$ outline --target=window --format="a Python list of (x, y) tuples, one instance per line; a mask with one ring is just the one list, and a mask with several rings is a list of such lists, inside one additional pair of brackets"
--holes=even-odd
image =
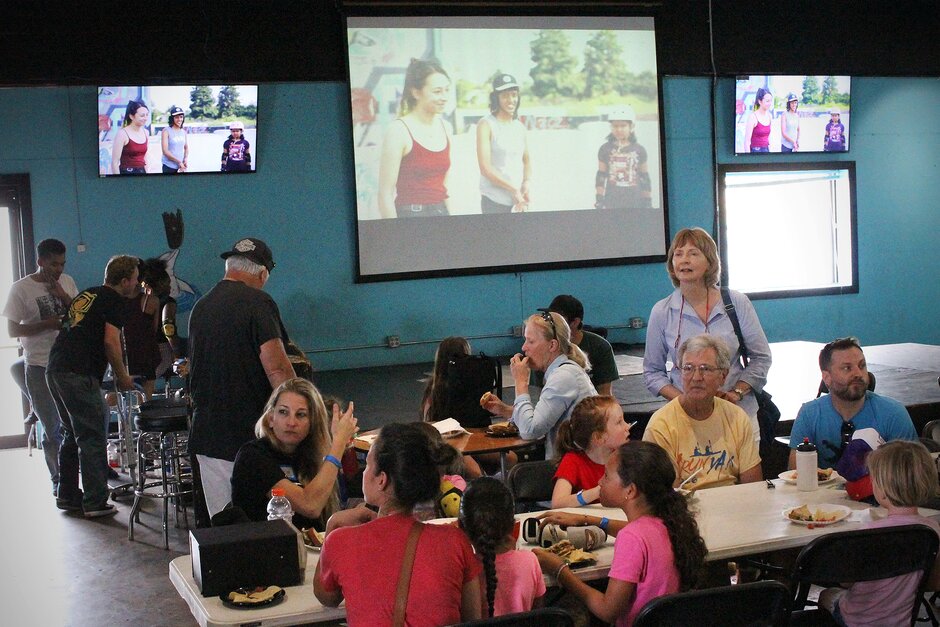
[(723, 283), (754, 298), (769, 298), (858, 292), (855, 175), (855, 162), (828, 162), (824, 163), (749, 164), (719, 165), (719, 198)]

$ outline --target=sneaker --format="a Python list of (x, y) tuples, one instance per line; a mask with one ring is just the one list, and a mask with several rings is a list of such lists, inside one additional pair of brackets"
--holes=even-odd
[(100, 506), (96, 506), (90, 509), (84, 509), (84, 518), (96, 518), (110, 516), (116, 514), (117, 510), (113, 505), (106, 503)]
[(77, 501), (72, 501), (65, 499), (60, 498), (56, 497), (56, 505), (60, 510), (69, 511), (83, 511), (83, 507), (80, 499)]

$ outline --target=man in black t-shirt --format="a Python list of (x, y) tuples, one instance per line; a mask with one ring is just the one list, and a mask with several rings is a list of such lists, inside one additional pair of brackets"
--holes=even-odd
[(188, 449), (194, 459), (205, 507), (197, 503), (197, 526), (203, 526), (231, 501), (231, 476), (235, 458), (241, 445), (254, 439), (254, 425), (260, 417), (273, 388), (295, 375), (285, 349), (287, 338), (277, 306), (271, 297), (262, 290), (274, 266), (273, 256), (265, 243), (257, 238), (244, 238), (220, 256), (227, 261), (224, 278), (197, 302), (190, 316), (190, 387), (193, 403), (193, 420)]
[[(112, 515), (117, 510), (108, 502), (109, 490), (107, 482), (107, 437), (100, 385), (107, 366), (111, 366), (119, 390), (130, 390), (134, 387), (123, 361), (121, 334), (126, 308), (124, 299), (131, 297), (137, 290), (139, 261), (135, 256), (113, 256), (106, 265), (104, 285), (88, 288), (77, 295), (70, 304), (67, 316), (51, 350), (46, 372), (46, 378), (62, 423), (62, 443), (59, 449), (60, 480), (56, 503), (61, 510), (81, 512), (88, 518)], [(80, 469), (84, 494), (78, 487)]]

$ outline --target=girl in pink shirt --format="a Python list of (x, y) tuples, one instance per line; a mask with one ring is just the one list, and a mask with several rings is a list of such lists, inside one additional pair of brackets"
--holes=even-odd
[(534, 549), (544, 573), (554, 575), (558, 585), (582, 601), (592, 613), (607, 623), (615, 622), (620, 627), (630, 627), (642, 608), (653, 599), (691, 587), (708, 551), (684, 497), (674, 490), (675, 470), (666, 452), (651, 442), (631, 441), (620, 447), (608, 460), (600, 484), (600, 502), (607, 507), (621, 507), (628, 521), (593, 520), (591, 515), (553, 513), (545, 516), (545, 521), (564, 525), (597, 524), (616, 537), (608, 585), (605, 592), (592, 588), (571, 573), (567, 563), (558, 556), (545, 550)]
[(513, 537), (514, 521), (514, 506), (512, 494), (502, 482), (492, 477), (481, 477), (471, 482), (464, 493), (460, 509), (459, 522), (468, 537), (483, 565), (485, 580), (483, 610), (489, 617), (528, 611), (542, 605), (542, 599), (546, 589), (537, 558), (531, 551), (515, 549), (517, 538)]
[[(866, 459), (871, 479), (874, 495), (880, 505), (887, 510), (887, 517), (872, 523), (869, 527), (884, 527), (915, 524), (926, 525), (940, 535), (940, 526), (934, 520), (919, 516), (918, 507), (938, 493), (938, 480), (936, 468), (926, 448), (920, 442), (899, 440), (886, 443), (870, 453)], [(819, 606), (828, 610), (838, 624), (847, 627), (871, 626), (886, 627), (909, 625), (912, 612), (923, 573), (917, 572), (880, 580), (854, 583), (847, 588), (828, 588), (819, 595)], [(940, 587), (940, 558), (931, 572), (926, 588), (935, 591)]]

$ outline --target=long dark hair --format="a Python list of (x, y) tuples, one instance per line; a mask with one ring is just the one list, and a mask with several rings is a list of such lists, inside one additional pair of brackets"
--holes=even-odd
[(679, 573), (682, 589), (690, 589), (696, 582), (707, 553), (707, 549), (699, 531), (696, 521), (689, 510), (685, 497), (673, 489), (676, 474), (673, 465), (664, 449), (650, 442), (640, 441), (630, 441), (619, 448), (618, 474), (624, 487), (633, 483), (643, 495), (653, 514), (664, 522), (673, 549), (675, 565)]
[(453, 336), (443, 339), (436, 350), (433, 372), (426, 385), (421, 405), (421, 418), (426, 421), (433, 422), (448, 418), (446, 405), (447, 397), (444, 389), (447, 384), (447, 376), (448, 362), (455, 357), (470, 355), (470, 344), (464, 337)]
[(605, 433), (607, 420), (606, 413), (609, 408), (620, 403), (612, 396), (599, 395), (584, 398), (575, 406), (569, 419), (561, 423), (556, 435), (555, 446), (556, 458), (560, 460), (567, 452), (585, 452), (590, 445), (594, 433)]
[(410, 510), (417, 504), (430, 500), (436, 496), (440, 489), (440, 475), (438, 467), (446, 462), (453, 453), (432, 441), (418, 423), (393, 423), (383, 427), (372, 447), (376, 466), (375, 473), (384, 472), (391, 483), (394, 504), (402, 508)]
[(440, 74), (450, 80), (449, 76), (440, 63), (434, 59), (420, 59), (412, 58), (406, 70), (401, 99), (399, 105), (399, 115), (403, 116), (413, 110), (417, 101), (411, 92), (414, 88), (419, 90), (423, 88), (429, 76), (433, 74)]
[(149, 108), (143, 101), (130, 100), (127, 105), (122, 122), (122, 128), (131, 124), (132, 118), (140, 108), (146, 108), (149, 112)]
[(490, 617), (494, 616), (494, 602), (498, 582), (495, 564), (496, 551), (512, 533), (514, 522), (514, 504), (512, 494), (502, 482), (494, 478), (485, 476), (474, 480), (467, 487), (462, 498), (459, 516), (460, 525), (467, 535), (482, 560), (486, 579), (486, 595)]

